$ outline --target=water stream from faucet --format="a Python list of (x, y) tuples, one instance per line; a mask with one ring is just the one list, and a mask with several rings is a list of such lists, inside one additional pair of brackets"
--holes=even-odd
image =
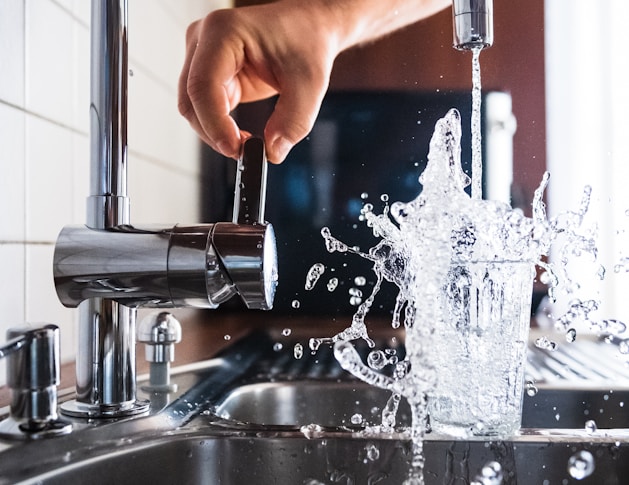
[(481, 98), (482, 92), (480, 59), (481, 47), (476, 47), (472, 49), (472, 105), (471, 120), (472, 142), (472, 181), (471, 194), (473, 199), (482, 199), (482, 149), (481, 114)]

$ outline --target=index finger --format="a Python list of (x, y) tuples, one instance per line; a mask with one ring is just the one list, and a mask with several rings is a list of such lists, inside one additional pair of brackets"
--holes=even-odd
[(238, 156), (241, 138), (239, 128), (230, 114), (231, 110), (240, 100), (241, 94), (237, 76), (240, 67), (240, 63), (237, 58), (238, 54), (232, 42), (227, 41), (213, 43), (208, 39), (201, 35), (190, 60), (185, 90), (192, 106), (199, 128), (209, 140), (211, 145), (225, 155), (234, 157)]

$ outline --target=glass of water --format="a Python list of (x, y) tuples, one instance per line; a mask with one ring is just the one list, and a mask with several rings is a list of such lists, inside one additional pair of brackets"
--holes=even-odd
[(508, 436), (518, 432), (521, 424), (522, 404), (532, 290), (534, 275), (534, 265), (528, 262), (480, 261), (455, 263), (450, 268), (447, 283), (436, 302), (441, 316), (436, 324), (434, 335), (433, 361), (436, 374), (436, 387), (427, 400), (432, 431), (460, 437), (483, 436)]

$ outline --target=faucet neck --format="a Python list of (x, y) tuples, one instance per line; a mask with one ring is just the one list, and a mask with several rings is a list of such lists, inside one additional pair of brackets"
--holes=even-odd
[[(87, 226), (94, 229), (109, 229), (130, 223), (127, 189), (127, 86), (128, 64), (127, 25), (127, 0), (91, 0), (91, 71), (90, 144), (91, 171), (90, 194), (87, 204)], [(61, 409), (64, 414), (77, 417), (104, 418), (141, 414), (148, 411), (148, 403), (136, 401), (135, 310), (108, 299), (92, 297), (81, 304), (79, 318), (79, 342), (77, 356), (77, 399), (64, 403)]]
[(129, 223), (129, 207), (127, 193), (127, 90), (128, 68), (127, 17), (127, 0), (92, 0), (91, 35), (91, 99), (90, 108), (91, 180), (87, 211), (87, 225), (93, 228), (107, 228)]

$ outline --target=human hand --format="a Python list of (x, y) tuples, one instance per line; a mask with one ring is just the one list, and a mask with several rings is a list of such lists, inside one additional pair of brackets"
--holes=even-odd
[(279, 94), (275, 108), (266, 125), (264, 133), (268, 160), (277, 163), (282, 162), (291, 148), (308, 134), (314, 123), (328, 84), (333, 62), (341, 47), (329, 18), (322, 18), (323, 13), (298, 2), (287, 1), (258, 6), (214, 11), (188, 28), (186, 39), (186, 58), (179, 82), (179, 110), (206, 143), (225, 156), (238, 158), (241, 140), (249, 134), (240, 130), (230, 113), (239, 103), (260, 100)]
[(280, 0), (268, 4), (215, 11), (189, 27), (186, 37), (186, 56), (179, 82), (179, 110), (206, 143), (223, 155), (235, 158), (239, 156), (241, 140), (249, 134), (240, 130), (230, 113), (240, 102), (251, 102), (279, 94), (275, 108), (266, 125), (264, 135), (268, 160), (281, 164), (292, 147), (309, 133), (313, 126), (328, 85), (334, 59), (343, 49), (380, 36), (433, 14), (449, 5), (451, 0), (311, 0)]

